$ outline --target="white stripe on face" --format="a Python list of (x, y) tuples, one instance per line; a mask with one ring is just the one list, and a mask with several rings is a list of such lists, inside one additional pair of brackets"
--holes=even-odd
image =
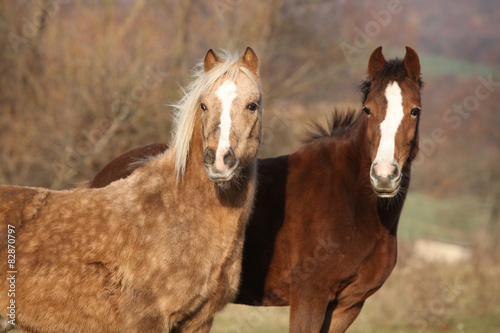
[(220, 128), (220, 136), (216, 155), (216, 159), (223, 159), (224, 155), (230, 147), (229, 137), (231, 126), (231, 118), (230, 114), (232, 102), (237, 96), (236, 91), (237, 89), (235, 83), (231, 80), (227, 80), (217, 89), (216, 94), (222, 105), (222, 109), (219, 128)]
[(387, 87), (385, 91), (385, 95), (387, 102), (387, 106), (386, 117), (380, 125), (381, 137), (376, 157), (374, 163), (384, 162), (391, 162), (394, 160), (395, 146), (395, 139), (397, 131), (404, 115), (403, 111), (402, 96), (400, 87), (396, 82), (392, 82)]

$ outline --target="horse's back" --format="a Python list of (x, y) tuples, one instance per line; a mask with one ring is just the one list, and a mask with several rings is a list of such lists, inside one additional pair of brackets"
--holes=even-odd
[[(49, 190), (36, 188), (13, 186), (0, 186), (0, 225), (4, 233), (8, 223), (9, 224), (15, 227), (19, 226), (24, 222), (34, 217), (42, 206), (48, 195)], [(2, 238), (0, 242), (4, 242), (6, 240)]]
[(170, 148), (167, 144), (159, 143), (153, 143), (130, 150), (116, 157), (99, 171), (90, 183), (88, 187), (93, 188), (99, 188), (104, 187), (117, 180), (127, 178), (131, 173), (144, 164), (150, 159), (164, 152)]

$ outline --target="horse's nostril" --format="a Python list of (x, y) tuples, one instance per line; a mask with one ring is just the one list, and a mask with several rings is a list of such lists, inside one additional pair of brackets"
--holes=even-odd
[(215, 161), (215, 153), (212, 149), (208, 148), (206, 148), (204, 153), (203, 156), (203, 160), (204, 164), (209, 165), (213, 165)]
[(397, 166), (395, 165), (393, 165), (393, 171), (390, 176), (391, 179), (395, 179), (399, 177), (399, 170)]
[(236, 163), (236, 156), (235, 158), (234, 152), (232, 148), (230, 148), (224, 156), (224, 163), (227, 167), (232, 168)]
[(375, 165), (375, 163), (373, 164), (372, 165), (370, 169), (370, 174), (371, 178), (377, 178), (377, 174), (375, 170), (376, 163)]

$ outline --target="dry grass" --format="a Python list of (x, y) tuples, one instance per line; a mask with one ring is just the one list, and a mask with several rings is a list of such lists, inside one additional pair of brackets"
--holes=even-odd
[[(500, 326), (500, 267), (492, 262), (478, 258), (468, 261), (451, 265), (445, 265), (437, 263), (428, 263), (415, 259), (411, 249), (400, 246), (401, 251), (398, 263), (394, 271), (383, 287), (367, 301), (360, 315), (348, 331), (353, 333), (382, 332), (492, 332)], [(288, 332), (289, 307), (251, 307), (236, 305), (230, 305), (217, 316), (212, 332), (218, 333), (233, 332)]]
[[(500, 269), (496, 267), (492, 268), (490, 263), (476, 259), (451, 265), (445, 265), (437, 263), (427, 263), (411, 258), (400, 258), (398, 266), (380, 291), (367, 301), (366, 307), (357, 324), (353, 327), (352, 332), (368, 332), (362, 328), (367, 325), (375, 329), (389, 328), (412, 329), (419, 331), (430, 331), (434, 330), (455, 331), (459, 328), (469, 331), (479, 332), (466, 325), (476, 325), (471, 320), (476, 318), (487, 317), (495, 318), (500, 312), (500, 287), (497, 282), (500, 277)], [(490, 332), (493, 327), (489, 327), (485, 332)]]

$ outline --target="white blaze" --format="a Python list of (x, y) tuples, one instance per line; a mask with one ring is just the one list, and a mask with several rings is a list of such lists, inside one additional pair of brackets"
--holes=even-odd
[(223, 158), (225, 154), (230, 147), (229, 137), (231, 126), (231, 118), (230, 114), (232, 102), (237, 96), (236, 91), (237, 89), (235, 83), (231, 80), (227, 80), (217, 89), (216, 94), (222, 105), (222, 109), (219, 128), (220, 128), (220, 136), (216, 156), (216, 164), (218, 169), (221, 170), (223, 166)]
[(386, 117), (380, 125), (381, 133), (381, 137), (376, 157), (374, 162), (380, 163), (381, 162), (391, 162), (394, 160), (395, 146), (395, 140), (396, 134), (404, 115), (403, 111), (402, 96), (400, 87), (396, 82), (392, 82), (387, 87), (385, 91), (385, 95), (387, 102), (387, 106)]

